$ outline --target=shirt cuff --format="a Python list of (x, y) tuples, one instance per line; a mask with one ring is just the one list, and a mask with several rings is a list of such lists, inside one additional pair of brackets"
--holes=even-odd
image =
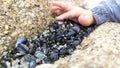
[(111, 12), (108, 11), (110, 11), (107, 7), (106, 5), (105, 7), (101, 5), (96, 7), (95, 7), (91, 9), (93, 15), (96, 21), (96, 25), (97, 23), (98, 25), (103, 23), (113, 21), (111, 16)]

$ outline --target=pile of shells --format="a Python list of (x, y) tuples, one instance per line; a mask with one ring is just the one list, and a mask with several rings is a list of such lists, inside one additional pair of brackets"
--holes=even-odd
[(85, 37), (86, 37), (94, 30), (95, 26), (93, 25), (92, 25), (88, 27), (83, 26), (77, 23), (70, 20), (65, 20), (63, 21), (56, 21), (48, 26), (47, 30), (42, 33), (43, 34), (38, 34), (34, 39), (30, 40), (29, 40), (25, 37), (19, 37), (16, 41), (15, 45), (14, 50), (10, 52), (11, 51), (5, 51), (3, 54), (2, 59), (1, 57), (0, 62), (1, 68), (9, 68), (13, 67), (18, 68), (18, 67), (35, 68), (36, 65), (40, 64), (49, 63), (53, 63), (60, 58), (72, 54), (72, 53), (75, 49), (77, 45), (79, 45), (84, 38)]

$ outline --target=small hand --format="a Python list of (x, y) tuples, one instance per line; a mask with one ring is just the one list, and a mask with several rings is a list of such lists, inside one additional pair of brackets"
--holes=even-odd
[(57, 1), (53, 1), (52, 5), (53, 3), (53, 5), (51, 9), (53, 11), (57, 11), (56, 14), (59, 15), (55, 18), (58, 20), (70, 19), (76, 22), (79, 22), (81, 25), (88, 26), (94, 23), (95, 22), (94, 17), (93, 17), (91, 12), (82, 8), (78, 7), (65, 5), (64, 3)]

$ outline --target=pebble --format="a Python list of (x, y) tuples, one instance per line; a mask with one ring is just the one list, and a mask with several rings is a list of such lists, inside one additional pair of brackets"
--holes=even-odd
[(13, 37), (17, 36), (19, 34), (16, 32), (17, 31), (13, 32), (12, 33), (10, 36)]
[(3, 44), (3, 40), (0, 40), (0, 44)]
[(6, 30), (3, 32), (5, 35), (9, 34), (9, 32), (10, 31)]
[(5, 25), (5, 29), (8, 30), (9, 29), (9, 25)]

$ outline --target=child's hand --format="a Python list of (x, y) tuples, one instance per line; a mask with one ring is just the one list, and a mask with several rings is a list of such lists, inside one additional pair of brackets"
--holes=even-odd
[(70, 19), (77, 22), (78, 22), (83, 25), (86, 26), (88, 26), (94, 23), (95, 22), (94, 17), (93, 17), (91, 12), (82, 8), (78, 7), (65, 5), (64, 3), (57, 1), (55, 1), (51, 4), (53, 4), (52, 9), (51, 7), (52, 11), (56, 11), (57, 9), (57, 12), (56, 12), (58, 16), (58, 17), (55, 18), (58, 20)]

